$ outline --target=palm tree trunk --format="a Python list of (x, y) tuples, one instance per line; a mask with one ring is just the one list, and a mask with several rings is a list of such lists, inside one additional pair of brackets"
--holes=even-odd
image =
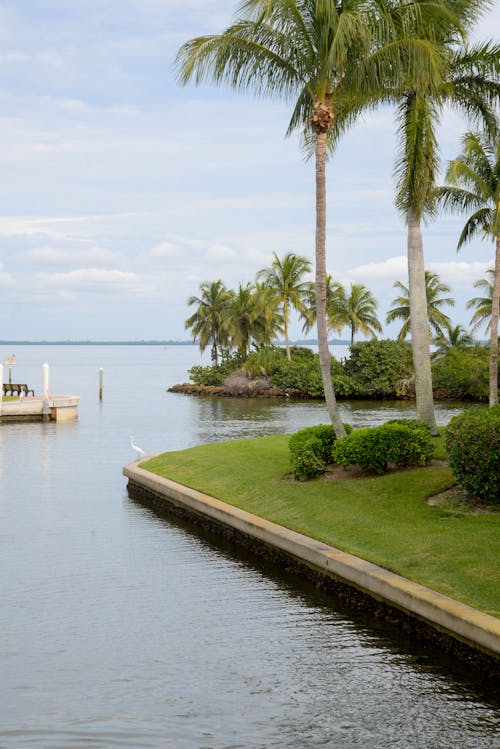
[(344, 437), (346, 433), (338, 408), (331, 376), (330, 357), (328, 342), (326, 312), (327, 287), (326, 280), (326, 173), (327, 132), (317, 132), (316, 137), (316, 238), (315, 245), (316, 267), (315, 281), (316, 299), (316, 312), (318, 347), (321, 371), (327, 409), (337, 438)]
[(291, 361), (291, 355), (289, 342), (288, 325), (288, 318), (289, 310), (288, 305), (285, 300), (283, 306), (284, 330), (285, 341), (286, 353), (287, 361)]
[(416, 405), (417, 417), (429, 425), (434, 435), (438, 433), (435, 419), (433, 399), (432, 378), (429, 339), (429, 324), (428, 320), (423, 249), (420, 220), (416, 210), (410, 209), (408, 213), (408, 258), (410, 313), (413, 360), (415, 375)]
[(496, 239), (495, 265), (493, 282), (492, 303), (492, 311), (490, 327), (490, 355), (489, 378), (489, 406), (492, 407), (498, 404), (498, 355), (499, 351), (498, 347), (499, 323), (500, 289), (500, 235)]

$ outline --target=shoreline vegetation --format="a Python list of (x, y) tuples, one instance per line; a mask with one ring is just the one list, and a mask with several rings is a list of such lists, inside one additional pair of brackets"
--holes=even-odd
[[(209, 366), (193, 366), (188, 372), (191, 382), (179, 383), (168, 388), (169, 392), (201, 396), (290, 398), (295, 399), (325, 399), (319, 357), (310, 347), (291, 346), (289, 360), (284, 349), (276, 346), (264, 346), (244, 357), (237, 353), (225, 356), (220, 363)], [(409, 343), (387, 339), (360, 342), (350, 345), (350, 356), (339, 361), (331, 354), (330, 367), (338, 400), (415, 400), (415, 378), (411, 350)], [(488, 369), (489, 353), (487, 348), (479, 344), (471, 346), (451, 346), (445, 350), (435, 352), (432, 363), (435, 399), (482, 403), (487, 403), (489, 390)]]
[(500, 513), (491, 508), (469, 504), (463, 494), (457, 494), (456, 481), (446, 461), (442, 438), (436, 439), (433, 459), (429, 466), (392, 471), (380, 476), (354, 471), (328, 471), (325, 475), (309, 481), (293, 480), (288, 443), (290, 435), (273, 436), (204, 445), (180, 451), (164, 453), (142, 463), (141, 468), (212, 496), (236, 507), (362, 558), (500, 619), (499, 578), (496, 551), (496, 539), (500, 530)]

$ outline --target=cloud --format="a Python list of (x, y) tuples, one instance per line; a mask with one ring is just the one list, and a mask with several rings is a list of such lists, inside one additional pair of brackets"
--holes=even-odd
[(468, 263), (466, 262), (431, 262), (427, 263), (429, 270), (436, 273), (447, 283), (453, 283), (469, 287), (476, 280), (485, 276), (486, 270), (492, 266), (492, 262), (485, 262), (477, 261)]
[(216, 264), (221, 264), (229, 262), (233, 262), (237, 258), (237, 254), (235, 250), (224, 245), (220, 244), (213, 244), (207, 248), (204, 254), (206, 261), (215, 263)]
[(349, 278), (356, 279), (360, 278), (367, 279), (380, 279), (401, 280), (407, 277), (407, 257), (402, 255), (389, 258), (381, 262), (373, 262), (358, 266), (345, 272), (345, 275)]
[(13, 286), (14, 282), (13, 278), (9, 273), (4, 271), (3, 269), (3, 265), (4, 264), (0, 263), (0, 286), (6, 287)]
[(116, 270), (107, 270), (92, 268), (75, 270), (65, 273), (57, 273), (53, 274), (43, 273), (38, 274), (37, 278), (44, 288), (56, 289), (61, 293), (67, 293), (72, 291), (91, 292), (103, 294), (116, 293), (120, 294), (127, 293), (141, 293), (145, 291), (145, 284), (142, 278), (135, 273)]
[(123, 256), (118, 252), (109, 250), (98, 247), (90, 247), (86, 249), (68, 250), (51, 247), (36, 247), (22, 254), (30, 262), (36, 265), (52, 266), (56, 267), (63, 266), (78, 267), (109, 266), (118, 262)]
[(163, 260), (168, 261), (182, 257), (182, 253), (179, 247), (169, 242), (165, 241), (154, 246), (149, 250), (144, 253), (145, 256), (150, 258), (153, 260)]

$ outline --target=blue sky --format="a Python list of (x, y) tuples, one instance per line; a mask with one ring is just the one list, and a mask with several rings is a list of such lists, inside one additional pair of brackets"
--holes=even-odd
[[(234, 0), (4, 0), (0, 2), (0, 141), (1, 145), (0, 218), (0, 339), (93, 339), (98, 340), (187, 339), (184, 322), (191, 311), (186, 302), (203, 281), (221, 279), (230, 287), (253, 279), (258, 270), (270, 264), (273, 254), (291, 251), (314, 258), (314, 165), (303, 160), (296, 137), (285, 139), (291, 106), (207, 86), (179, 88), (171, 65), (178, 47), (190, 37), (221, 31), (230, 21), (237, 4)], [(382, 320), (395, 295), (394, 280), (406, 281), (406, 230), (393, 206), (394, 114), (387, 108), (367, 117), (346, 137), (328, 167), (328, 270), (340, 281), (365, 283), (377, 297)], [(492, 263), (494, 246), (480, 241), (455, 253), (462, 219), (446, 216), (426, 227), (424, 236), (426, 265), (450, 285), (458, 304), (450, 314), (455, 322), (469, 325), (465, 301), (476, 293), (472, 285)], [(447, 112), (439, 135), (443, 162), (457, 155), (465, 125), (455, 113)], [(498, 1), (477, 27), (475, 38), (488, 39), (500, 29), (500, 9)], [(398, 329), (386, 325), (385, 334), (392, 337)], [(292, 334), (300, 337), (300, 325), (295, 321)]]

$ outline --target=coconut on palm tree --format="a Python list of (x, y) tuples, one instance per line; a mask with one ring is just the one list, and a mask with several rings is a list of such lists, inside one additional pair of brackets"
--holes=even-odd
[(464, 37), (481, 12), (488, 4), (487, 0), (450, 0), (445, 4), (451, 14), (449, 24), (444, 21), (435, 28), (435, 41), (440, 45), (442, 53), (438, 77), (425, 85), (416, 86), (410, 81), (403, 96), (396, 94), (392, 99), (398, 103), (399, 153), (396, 165), (397, 186), (396, 203), (407, 223), (407, 236), (411, 333), (415, 375), (417, 416), (428, 423), (436, 433), (436, 427), (433, 403), (432, 382), (425, 291), (425, 271), (421, 225), (425, 216), (432, 216), (435, 211), (435, 183), (438, 166), (437, 130), (444, 107), (448, 104), (458, 109), (468, 118), (484, 121), (492, 128), (495, 119), (493, 113), (499, 97), (500, 46), (488, 43), (468, 48), (464, 47)]
[(402, 78), (410, 73), (413, 83), (424, 82), (435, 76), (436, 57), (431, 39), (421, 40), (415, 32), (420, 21), (430, 36), (435, 26), (429, 23), (429, 16), (441, 13), (443, 3), (424, 3), (400, 1), (354, 0), (339, 2), (320, 0), (246, 0), (241, 7), (241, 16), (220, 35), (195, 38), (183, 45), (176, 57), (180, 80), (185, 83), (192, 78), (198, 83), (208, 78), (217, 83), (275, 97), (294, 98), (295, 104), (288, 132), (300, 128), (315, 154), (316, 203), (315, 270), (318, 349), (327, 407), (337, 436), (345, 436), (345, 431), (337, 405), (331, 375), (326, 316), (326, 163), (328, 149), (355, 120), (360, 111), (381, 98), (387, 89), (400, 90)]
[(470, 214), (458, 240), (457, 250), (475, 237), (492, 240), (495, 244), (495, 262), (492, 276), (490, 324), (489, 403), (491, 407), (498, 403), (498, 348), (500, 289), (500, 140), (499, 135), (500, 127), (496, 127), (492, 134), (468, 132), (463, 139), (463, 149), (458, 158), (450, 161), (446, 177), (448, 184), (438, 190), (438, 199), (444, 208)]
[(304, 307), (303, 297), (307, 289), (307, 284), (303, 279), (304, 275), (311, 270), (311, 263), (307, 258), (290, 252), (280, 259), (277, 254), (273, 252), (273, 261), (270, 268), (263, 269), (257, 273), (257, 279), (261, 279), (266, 287), (273, 291), (279, 299), (282, 313), (286, 352), (287, 359), (291, 359), (289, 336), (290, 311), (294, 309), (301, 313)]
[[(451, 325), (451, 320), (441, 309), (444, 305), (455, 306), (455, 300), (451, 297), (441, 296), (450, 292), (450, 287), (442, 283), (438, 275), (426, 269), (424, 274), (425, 286), (427, 333), (427, 337), (430, 343), (432, 336), (443, 337)], [(411, 315), (410, 292), (409, 288), (399, 281), (395, 281), (393, 287), (401, 291), (400, 295), (393, 300), (392, 305), (386, 316), (387, 323), (402, 320), (403, 324), (397, 338), (398, 342), (403, 342), (412, 331), (411, 324)]]
[(193, 337), (193, 341), (198, 343), (202, 353), (210, 343), (211, 345), (211, 358), (214, 365), (218, 365), (218, 357), (229, 340), (226, 325), (226, 312), (230, 298), (230, 294), (221, 280), (211, 282), (205, 282), (200, 285), (200, 296), (191, 296), (188, 300), (188, 306), (198, 305), (195, 311), (185, 322), (185, 328), (191, 330)]

